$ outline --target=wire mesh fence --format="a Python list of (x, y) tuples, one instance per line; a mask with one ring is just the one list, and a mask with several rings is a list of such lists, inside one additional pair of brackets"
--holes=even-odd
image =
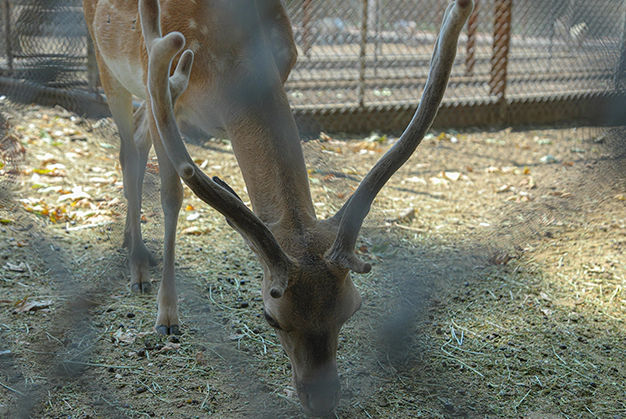
[[(621, 0), (600, 0), (593, 2), (578, 0), (475, 0), (476, 7), (460, 40), (457, 57), (444, 103), (441, 118), (449, 126), (555, 122), (582, 118), (598, 110), (622, 90), (620, 82), (624, 77), (624, 54), (625, 2)], [(430, 58), (448, 0), (348, 0), (341, 2), (322, 0), (288, 0), (287, 5), (300, 57), (286, 85), (290, 100), (300, 121), (309, 122), (316, 128), (346, 131), (364, 131), (377, 127), (394, 129), (394, 121), (401, 127), (412, 114), (426, 81)], [(105, 112), (97, 87), (97, 70), (88, 38), (79, 0), (2, 0), (0, 55), (1, 87), (5, 95), (48, 104), (55, 101), (81, 112)]]

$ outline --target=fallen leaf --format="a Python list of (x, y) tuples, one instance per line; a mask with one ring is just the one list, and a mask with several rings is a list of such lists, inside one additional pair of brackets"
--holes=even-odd
[(48, 308), (53, 304), (53, 300), (30, 301), (29, 303), (25, 298), (21, 303), (17, 304), (14, 310), (15, 313), (22, 313), (26, 312), (35, 311)]
[(43, 163), (41, 164), (55, 163), (57, 160), (55, 156), (49, 153), (44, 154), (46, 155), (36, 155), (35, 158), (40, 161)]
[(199, 365), (206, 365), (207, 362), (203, 352), (197, 352), (195, 356), (196, 363)]
[(197, 212), (194, 212), (186, 217), (186, 220), (189, 221), (193, 221), (197, 220), (200, 216), (201, 215)]
[(516, 256), (512, 255), (505, 251), (497, 253), (496, 253), (491, 256), (488, 260), (489, 263), (495, 265), (504, 265), (508, 264), (509, 261), (517, 257)]
[(357, 169), (355, 168), (344, 168), (341, 170), (343, 174), (348, 175), (358, 175), (359, 173)]
[(328, 142), (333, 140), (333, 138), (327, 134), (321, 131), (319, 137), (320, 141), (324, 142)]
[(535, 137), (535, 141), (540, 145), (550, 145), (552, 144), (552, 140), (548, 138), (541, 138)]
[(178, 343), (168, 342), (158, 351), (159, 353), (163, 352), (172, 351), (176, 351), (180, 348), (181, 344)]
[(458, 180), (461, 176), (461, 173), (459, 172), (443, 172), (442, 175), (445, 178), (454, 182)]
[(406, 181), (414, 183), (419, 183), (424, 184), (426, 185), (427, 183), (425, 179), (415, 176), (413, 177), (404, 179), (406, 180)]
[(192, 226), (184, 229), (181, 232), (181, 234), (190, 235), (201, 235), (206, 233), (207, 231), (196, 226)]
[(544, 308), (540, 310), (546, 317), (550, 317), (554, 312), (554, 310), (546, 309), (548, 308)]
[(446, 185), (450, 182), (447, 179), (443, 178), (441, 178), (434, 177), (429, 179), (429, 181), (434, 185)]
[(540, 162), (545, 164), (558, 163), (558, 159), (555, 157), (551, 155), (545, 155), (540, 158)]
[(12, 263), (8, 262), (4, 265), (5, 269), (16, 272), (26, 272), (27, 268), (27, 266), (24, 262), (20, 262), (19, 266)]
[(415, 208), (411, 207), (410, 207), (398, 213), (398, 216), (395, 221), (400, 222), (404, 222), (409, 221), (415, 218), (416, 212)]
[(72, 193), (66, 194), (61, 195), (57, 200), (57, 202), (72, 201), (76, 201), (80, 199), (91, 199), (92, 197), (88, 194), (83, 191), (81, 186), (77, 186), (79, 187), (72, 188)]
[(131, 344), (135, 342), (137, 336), (137, 332), (133, 329), (129, 329), (125, 331), (124, 332), (122, 328), (119, 328), (113, 335), (114, 340), (115, 338), (116, 343), (122, 343)]
[(527, 189), (534, 189), (536, 186), (534, 179), (531, 177), (529, 177), (524, 179), (519, 183), (519, 187), (521, 187)]

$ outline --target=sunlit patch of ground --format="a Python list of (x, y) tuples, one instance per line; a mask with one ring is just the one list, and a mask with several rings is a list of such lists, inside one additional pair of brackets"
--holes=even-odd
[[(433, 132), (378, 196), (357, 244), (359, 255), (375, 264), (372, 273), (353, 277), (365, 300), (362, 308), (345, 326), (340, 337), (339, 362), (344, 395), (336, 417), (466, 418), (624, 418), (626, 386), (624, 321), (626, 312), (624, 251), (626, 222), (622, 133), (597, 130), (556, 129), (535, 131)], [(154, 335), (155, 295), (141, 296), (129, 293), (125, 251), (120, 250), (125, 210), (115, 131), (110, 121), (88, 121), (59, 109), (16, 106), (6, 102), (0, 105), (8, 123), (3, 152), (0, 243), (0, 417), (190, 417), (256, 418), (303, 417), (291, 384), (289, 364), (272, 329), (263, 321), (259, 264), (222, 217), (187, 191), (179, 225), (178, 270), (183, 336), (171, 338)], [(326, 134), (304, 144), (315, 207), (320, 217), (332, 216), (395, 138), (381, 135), (357, 138)], [(191, 154), (208, 173), (221, 177), (246, 200), (245, 188), (228, 142), (214, 140), (190, 147)], [(161, 216), (158, 194), (158, 165), (152, 160), (146, 178), (143, 225), (148, 246), (161, 258)], [(151, 274), (158, 287), (159, 267)]]

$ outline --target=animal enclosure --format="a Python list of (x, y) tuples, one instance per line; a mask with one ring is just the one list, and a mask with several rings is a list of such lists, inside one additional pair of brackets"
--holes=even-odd
[[(460, 125), (579, 120), (574, 129), (431, 129), (416, 153), (380, 193), (357, 241), (356, 253), (374, 266), (371, 272), (352, 276), (363, 297), (363, 306), (341, 331), (337, 359), (343, 392), (335, 417), (348, 418), (623, 418), (626, 376), (625, 297), (626, 166), (623, 128), (582, 128), (583, 118), (597, 115), (621, 92), (623, 7), (598, 1), (593, 11), (580, 1), (556, 2), (548, 11), (538, 2), (481, 1), (462, 45), (440, 124), (452, 118)], [(178, 229), (177, 280), (183, 332), (179, 337), (154, 333), (154, 296), (130, 293), (126, 252), (122, 248), (126, 207), (119, 161), (119, 136), (110, 118), (88, 118), (83, 113), (105, 109), (87, 41), (74, 30), (83, 24), (67, 2), (49, 2), (44, 10), (27, 1), (4, 1), (3, 8), (18, 14), (3, 30), (11, 35), (19, 26), (22, 40), (16, 43), (5, 37), (7, 54), (0, 111), (0, 418), (298, 418), (304, 416), (277, 331), (265, 322), (261, 287), (262, 267), (241, 238), (220, 215), (186, 189)], [(302, 142), (308, 169), (303, 178), (311, 188), (314, 210), (322, 220), (337, 211), (376, 161), (398, 140), (392, 131), (412, 110), (424, 84), (423, 73), (437, 26), (421, 22), (424, 2), (403, 2), (400, 13), (389, 8), (398, 2), (289, 2), (302, 61), (288, 82), (289, 95), (302, 127), (380, 131), (366, 137), (328, 132)], [(247, 206), (250, 200), (229, 140), (205, 138), (187, 146), (195, 164), (231, 185)], [(159, 204), (159, 170), (154, 154), (149, 155), (141, 219), (146, 244), (162, 262), (163, 212)], [(424, 21), (440, 21), (440, 4), (433, 2)], [(514, 48), (524, 45), (537, 59), (515, 59)], [(62, 59), (74, 47), (82, 51), (74, 61)], [(162, 265), (151, 269), (151, 278), (159, 278)], [(31, 99), (76, 109), (34, 104)]]
[[(585, 119), (602, 123), (601, 111), (622, 95), (625, 70), (624, 45), (624, 1), (604, 0), (591, 2), (579, 0), (542, 1), (538, 0), (480, 0), (461, 38), (457, 60), (437, 124), (441, 126), (478, 126), (547, 123)], [(413, 113), (425, 82), (430, 55), (447, 0), (416, 1), (354, 0), (340, 2), (299, 0), (286, 2), (299, 51), (299, 58), (286, 86), (299, 123), (306, 130), (354, 131), (367, 132), (377, 129), (396, 130), (405, 126)], [(97, 80), (97, 70), (88, 39), (79, 0), (57, 0), (46, 2), (46, 8), (31, 0), (3, 0), (1, 22), (3, 35), (0, 47), (0, 85), (4, 94), (27, 102), (34, 101), (44, 104), (61, 104), (80, 113), (102, 114), (108, 111), (103, 105)]]

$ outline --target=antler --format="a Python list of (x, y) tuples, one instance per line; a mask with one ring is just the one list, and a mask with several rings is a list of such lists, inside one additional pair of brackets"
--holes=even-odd
[(296, 279), (299, 268), (297, 261), (286, 254), (270, 230), (238, 197), (217, 183), (198, 168), (186, 150), (174, 115), (173, 106), (176, 99), (183, 93), (187, 86), (193, 61), (193, 51), (187, 50), (182, 54), (173, 76), (169, 77), (173, 58), (184, 47), (185, 37), (176, 31), (161, 38), (158, 0), (141, 0), (139, 6), (142, 29), (149, 57), (148, 78), (148, 88), (154, 117), (160, 137), (169, 158), (179, 175), (198, 197), (210, 205), (227, 218), (241, 235), (249, 241), (269, 270), (271, 284), (270, 295), (275, 298), (281, 297), (287, 287), (289, 278)]
[(354, 250), (359, 231), (375, 197), (393, 174), (406, 162), (416, 149), (433, 122), (444, 94), (455, 58), (460, 33), (473, 8), (473, 0), (458, 0), (453, 4), (449, 5), (445, 12), (442, 29), (437, 40), (431, 61), (429, 74), (422, 98), (412, 120), (398, 141), (377, 163), (365, 177), (355, 192), (342, 208), (335, 214), (334, 218), (340, 220), (337, 236), (333, 245), (326, 255), (328, 259), (346, 268), (358, 273), (368, 273), (372, 265), (363, 262), (355, 255)]

